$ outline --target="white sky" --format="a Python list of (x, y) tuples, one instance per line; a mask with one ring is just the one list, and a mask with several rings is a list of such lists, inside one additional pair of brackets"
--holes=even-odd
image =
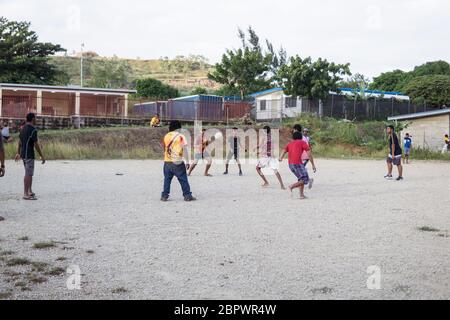
[(252, 25), (262, 39), (268, 38), (276, 47), (283, 45), (290, 55), (321, 57), (340, 63), (350, 62), (352, 73), (359, 72), (371, 77), (393, 69), (410, 70), (416, 65), (429, 61), (442, 59), (450, 62), (450, 1), (446, 0), (318, 0), (314, 1), (298, 0), (146, 0), (82, 0), (59, 1), (55, 0), (0, 0), (0, 15), (12, 20), (29, 20), (42, 41), (48, 41), (60, 44), (70, 52), (78, 49), (83, 41), (87, 50), (95, 51), (102, 55), (146, 59), (180, 55), (201, 54), (209, 58), (210, 62), (217, 62), (226, 48), (238, 47), (237, 26), (244, 28)]

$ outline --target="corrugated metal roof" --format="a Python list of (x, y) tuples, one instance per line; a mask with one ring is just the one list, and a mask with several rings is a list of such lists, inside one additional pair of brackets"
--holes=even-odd
[(20, 84), (0, 83), (0, 88), (6, 89), (10, 88), (16, 90), (24, 89), (33, 90), (53, 90), (76, 91), (91, 92), (114, 93), (120, 93), (124, 94), (129, 93), (136, 93), (136, 90), (120, 89), (93, 88), (84, 87), (76, 86), (56, 86), (42, 85), (24, 84)]
[(249, 95), (251, 97), (255, 97), (272, 93), (281, 91), (285, 90), (282, 88), (272, 88), (270, 89), (254, 93)]
[(402, 120), (406, 120), (413, 119), (429, 117), (442, 115), (449, 114), (450, 114), (450, 109), (443, 109), (439, 110), (436, 110), (424, 112), (409, 114), (402, 115), (391, 117), (388, 118), (388, 121)]
[[(392, 92), (387, 91), (373, 90), (366, 89), (365, 88), (364, 93), (370, 94), (389, 95), (396, 95), (405, 96), (403, 93), (399, 92), (392, 91)], [(349, 92), (358, 93), (362, 91), (360, 89), (346, 88), (340, 88), (337, 90), (345, 92)]]

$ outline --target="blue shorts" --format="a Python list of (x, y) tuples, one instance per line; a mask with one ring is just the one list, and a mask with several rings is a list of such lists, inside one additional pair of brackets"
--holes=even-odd
[(306, 167), (302, 164), (289, 164), (289, 167), (292, 172), (297, 178), (299, 182), (303, 182), (305, 185), (309, 184), (309, 176)]
[(405, 155), (410, 155), (410, 148), (406, 148), (406, 146), (404, 149)]

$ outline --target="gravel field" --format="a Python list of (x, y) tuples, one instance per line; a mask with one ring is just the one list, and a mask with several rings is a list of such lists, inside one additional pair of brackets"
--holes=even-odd
[[(33, 202), (21, 201), (23, 166), (7, 161), (7, 176), (0, 179), (0, 215), (6, 219), (0, 223), (0, 299), (450, 299), (450, 164), (441, 162), (415, 162), (406, 167), (404, 182), (384, 181), (385, 165), (382, 161), (319, 160), (313, 191), (307, 191), (308, 200), (302, 201), (279, 189), (275, 176), (269, 177), (272, 186), (264, 190), (252, 164), (244, 166), (244, 177), (237, 176), (237, 167), (231, 165), (229, 176), (222, 176), (223, 167), (213, 167), (212, 178), (201, 177), (202, 164), (191, 179), (192, 189), (199, 202), (183, 203), (178, 182), (174, 180), (172, 201), (163, 204), (159, 200), (162, 184), (162, 163), (157, 161), (58, 161), (36, 166), (35, 190), (40, 200)], [(68, 290), (66, 283), (69, 276), (65, 271), (69, 265), (79, 266), (81, 273), (81, 290)], [(381, 271), (381, 289), (372, 291), (367, 288), (368, 270), (373, 265)], [(286, 182), (293, 183), (295, 179), (283, 162), (282, 175)]]

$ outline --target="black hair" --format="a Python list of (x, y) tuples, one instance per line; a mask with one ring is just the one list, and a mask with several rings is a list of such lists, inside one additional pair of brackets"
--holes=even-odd
[(395, 129), (394, 125), (388, 125), (387, 128), (391, 128), (394, 132), (395, 130)]
[(29, 122), (33, 121), (36, 117), (37, 116), (33, 113), (28, 113), (26, 117), (26, 121)]
[(238, 130), (238, 128), (237, 127), (233, 127), (232, 130)]
[(263, 129), (265, 130), (267, 134), (270, 134), (271, 132), (271, 128), (269, 126), (265, 126)]
[(293, 139), (296, 140), (302, 140), (303, 138), (303, 136), (301, 132), (294, 132), (293, 135)]
[(169, 130), (170, 132), (175, 131), (181, 129), (181, 127), (182, 127), (180, 122), (178, 121), (172, 121), (169, 126)]
[(297, 125), (294, 125), (293, 129), (299, 132), (302, 132), (302, 126), (299, 124), (295, 124)]

